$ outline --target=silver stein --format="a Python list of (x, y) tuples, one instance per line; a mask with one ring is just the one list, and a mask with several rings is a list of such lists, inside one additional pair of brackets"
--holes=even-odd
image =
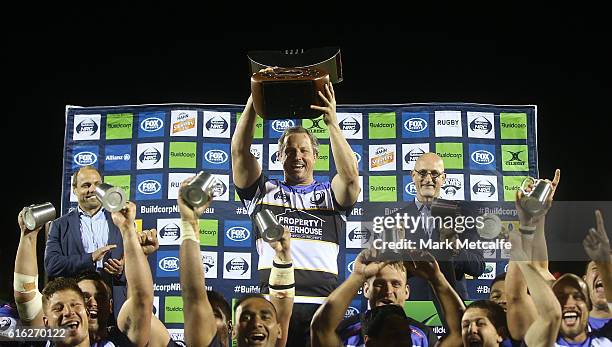
[(54, 207), (50, 202), (46, 202), (38, 205), (33, 204), (29, 206), (24, 208), (23, 218), (25, 225), (29, 230), (33, 230), (56, 218), (56, 211)]
[(200, 172), (186, 186), (181, 189), (181, 197), (187, 204), (194, 208), (201, 207), (214, 197), (213, 189), (216, 184), (217, 180), (213, 175), (200, 170)]
[(277, 241), (281, 239), (283, 235), (284, 231), (284, 227), (279, 224), (275, 216), (271, 211), (267, 209), (263, 209), (255, 215), (255, 221), (256, 225), (259, 230), (264, 241), (269, 242)]
[(111, 212), (117, 212), (123, 209), (127, 201), (126, 192), (121, 188), (106, 183), (102, 183), (97, 186), (95, 190), (95, 194), (102, 204), (105, 209)]
[[(531, 215), (536, 215), (542, 211), (546, 206), (548, 197), (552, 190), (552, 186), (550, 181), (545, 179), (536, 179), (529, 176), (524, 179), (521, 185), (520, 190), (522, 191), (523, 195), (520, 202), (521, 206)], [(532, 189), (528, 192), (525, 188), (530, 184), (532, 184)]]

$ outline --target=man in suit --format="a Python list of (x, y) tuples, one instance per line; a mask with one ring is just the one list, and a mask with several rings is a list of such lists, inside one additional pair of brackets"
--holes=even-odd
[[(431, 215), (431, 205), (434, 199), (439, 197), (440, 191), (445, 179), (444, 166), (443, 160), (436, 153), (423, 153), (415, 163), (415, 167), (411, 174), (416, 190), (415, 202), (397, 212), (401, 215), (405, 213), (409, 216), (420, 217), (425, 222)], [(475, 250), (455, 249), (448, 250), (428, 250), (437, 258), (442, 272), (447, 280), (460, 295), (463, 299), (467, 299), (466, 287), (461, 284), (465, 274), (478, 277), (484, 270), (485, 265), (483, 255)], [(476, 236), (473, 230), (467, 230), (458, 235), (456, 232), (425, 223), (420, 223), (416, 230), (406, 230), (406, 239), (421, 240), (444, 241), (445, 239), (464, 238), (472, 239)], [(434, 300), (438, 306), (436, 298), (427, 282), (418, 277), (411, 277), (408, 281), (411, 291), (411, 300)]]
[(84, 166), (77, 171), (73, 177), (72, 185), (73, 191), (78, 200), (78, 207), (71, 212), (53, 221), (46, 245), (44, 261), (45, 270), (50, 278), (59, 277), (75, 277), (80, 273), (86, 270), (93, 270), (100, 273), (109, 286), (113, 288), (113, 310), (116, 317), (126, 297), (125, 277), (123, 273), (123, 241), (119, 230), (112, 221), (111, 214), (102, 207), (101, 203), (95, 194), (95, 189), (102, 181), (99, 173), (93, 166)]

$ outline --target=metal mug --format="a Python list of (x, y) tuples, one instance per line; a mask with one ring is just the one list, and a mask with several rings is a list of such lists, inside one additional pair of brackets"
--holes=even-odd
[(126, 193), (122, 188), (105, 183), (100, 183), (95, 189), (95, 194), (98, 199), (102, 204), (105, 209), (111, 212), (117, 212), (123, 209), (127, 201)]
[(259, 230), (264, 241), (269, 242), (279, 241), (282, 237), (284, 232), (284, 227), (280, 224), (278, 222), (274, 214), (268, 209), (264, 209), (259, 212), (254, 217), (256, 225)]
[(217, 180), (214, 175), (201, 171), (181, 190), (181, 197), (186, 203), (192, 207), (201, 207), (214, 197), (213, 190)]
[(24, 208), (23, 218), (25, 225), (29, 230), (33, 230), (56, 218), (56, 211), (54, 207), (50, 202), (46, 202), (38, 205), (33, 204), (29, 206)]
[[(552, 186), (550, 181), (545, 179), (538, 179), (528, 176), (523, 181), (520, 188), (523, 195), (520, 202), (521, 206), (531, 215), (535, 215), (542, 211), (547, 204), (548, 197), (552, 190)], [(533, 184), (532, 190), (528, 192), (524, 189), (530, 184)]]

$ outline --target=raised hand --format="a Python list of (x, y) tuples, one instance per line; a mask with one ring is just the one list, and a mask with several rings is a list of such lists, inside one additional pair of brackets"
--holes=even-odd
[[(554, 178), (551, 182), (551, 191), (547, 198), (545, 207), (541, 211), (535, 215), (532, 215), (523, 209), (520, 202), (523, 197), (523, 193), (520, 189), (516, 191), (515, 205), (519, 219), (521, 225), (527, 226), (531, 226), (537, 224), (545, 216), (552, 205), (553, 199), (555, 193), (560, 180), (560, 170), (556, 169)], [(533, 185), (529, 185), (526, 189), (526, 191), (530, 191), (533, 189)]]
[(590, 228), (587, 235), (583, 241), (583, 245), (586, 253), (587, 253), (591, 260), (595, 261), (610, 262), (610, 242), (606, 232), (602, 215), (600, 211), (596, 209), (595, 213), (596, 221), (596, 228)]
[(338, 125), (338, 122), (336, 112), (336, 104), (335, 93), (331, 82), (325, 85), (325, 95), (320, 90), (318, 93), (323, 102), (324, 106), (313, 105), (309, 106), (313, 109), (321, 111), (324, 113), (323, 118), (324, 121), (327, 126), (334, 125)]

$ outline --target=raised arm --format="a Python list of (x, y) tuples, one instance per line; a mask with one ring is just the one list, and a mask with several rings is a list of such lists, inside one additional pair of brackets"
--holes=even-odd
[(336, 199), (341, 206), (346, 207), (350, 207), (356, 202), (360, 192), (358, 165), (353, 151), (344, 137), (339, 126), (336, 111), (336, 101), (333, 87), (331, 83), (325, 85), (326, 91), (325, 95), (319, 91), (319, 97), (324, 101), (324, 106), (311, 105), (311, 108), (324, 112), (323, 118), (329, 130), (329, 135), (332, 152), (337, 173), (332, 180), (332, 189)]
[(344, 317), (344, 315), (349, 306), (352, 299), (356, 296), (358, 291), (363, 285), (368, 277), (373, 276), (387, 264), (380, 262), (373, 262), (369, 263), (365, 260), (369, 258), (370, 250), (366, 249), (361, 252), (355, 260), (353, 274), (337, 288), (331, 293), (315, 313), (310, 327), (312, 347), (331, 347), (342, 346), (342, 342), (336, 333), (336, 329)]
[(246, 188), (252, 185), (261, 174), (261, 168), (257, 160), (250, 151), (251, 145), (253, 140), (256, 124), (257, 115), (253, 106), (252, 96), (249, 96), (243, 112), (236, 126), (231, 144), (231, 149), (233, 181), (237, 188)]
[(533, 299), (533, 304), (537, 312), (537, 316), (526, 332), (524, 338), (525, 343), (529, 346), (537, 346), (548, 347), (554, 345), (558, 333), (561, 320), (561, 307), (551, 288), (545, 278), (541, 275), (539, 270), (531, 263), (523, 250), (519, 240), (520, 236), (515, 232), (510, 234), (510, 239), (512, 243), (511, 259), (515, 261), (521, 272), (527, 284), (530, 294)]
[(455, 346), (461, 344), (461, 318), (465, 310), (465, 306), (462, 300), (444, 276), (439, 267), (437, 262), (433, 256), (427, 252), (421, 251), (416, 254), (417, 261), (405, 261), (404, 264), (408, 272), (420, 277), (428, 281), (439, 300), (449, 331), (439, 346)]
[(135, 346), (148, 346), (150, 338), (153, 297), (153, 282), (149, 265), (140, 243), (140, 239), (135, 227), (136, 205), (132, 202), (128, 202), (123, 210), (112, 213), (113, 222), (119, 229), (122, 235), (124, 251), (124, 270), (128, 288), (127, 298), (120, 310), (117, 320), (118, 327)]
[(28, 230), (23, 221), (23, 209), (18, 216), (18, 223), (20, 230), (20, 238), (15, 261), (13, 289), (14, 287), (14, 296), (21, 323), (26, 326), (43, 326), (42, 297), (38, 289), (38, 272), (36, 248), (38, 232), (42, 229), (42, 226), (32, 231)]
[[(199, 229), (198, 218), (210, 204), (211, 200), (206, 204), (194, 210), (184, 202), (179, 192), (178, 203), (181, 219), (181, 229), (179, 257), (180, 267), (180, 279), (183, 301), (184, 331), (185, 341), (188, 346), (209, 346), (216, 333), (215, 317), (205, 289), (205, 277), (200, 250)], [(188, 178), (180, 184), (182, 190), (192, 178)]]
[(612, 260), (610, 254), (610, 242), (606, 232), (602, 215), (600, 211), (596, 209), (595, 213), (596, 219), (596, 229), (591, 228), (588, 232), (588, 234), (583, 242), (584, 248), (586, 252), (595, 263), (601, 276), (604, 287), (606, 298), (609, 305), (612, 303)]
[(273, 261), (273, 266), (271, 270), (269, 282), (270, 292), (270, 300), (275, 307), (278, 315), (277, 321), (280, 322), (282, 331), (281, 338), (277, 340), (276, 347), (285, 347), (288, 338), (289, 324), (292, 313), (294, 301), (295, 291), (294, 268), (293, 269), (290, 245), (290, 233), (286, 226), (281, 240), (275, 242), (271, 242), (270, 245), (276, 252)]

